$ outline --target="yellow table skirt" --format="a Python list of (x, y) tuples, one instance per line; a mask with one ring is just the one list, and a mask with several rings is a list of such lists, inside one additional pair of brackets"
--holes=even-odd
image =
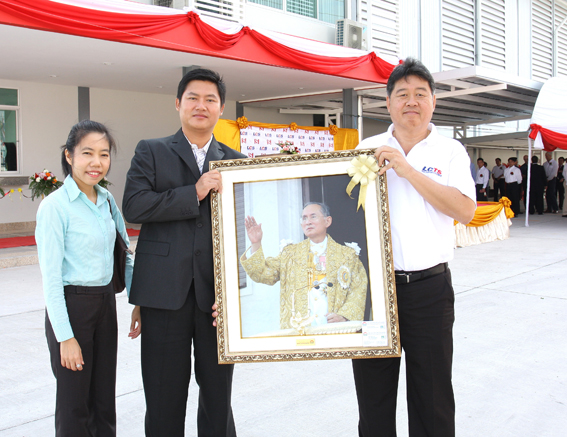
[(477, 206), (473, 220), (467, 226), (455, 221), (455, 247), (464, 247), (499, 240), (503, 240), (509, 238), (509, 228), (512, 223), (510, 219), (515, 216), (510, 208), (511, 203), (508, 198), (504, 197), (498, 202), (483, 202)]

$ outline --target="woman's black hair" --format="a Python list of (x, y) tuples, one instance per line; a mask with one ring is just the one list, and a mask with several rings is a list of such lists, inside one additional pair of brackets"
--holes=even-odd
[(108, 141), (110, 152), (115, 152), (116, 144), (114, 139), (107, 128), (101, 123), (90, 120), (83, 120), (76, 124), (72, 127), (65, 145), (61, 146), (62, 152), (61, 159), (62, 169), (65, 176), (72, 175), (72, 167), (67, 161), (64, 151), (68, 151), (70, 156), (73, 156), (75, 148), (81, 141), (86, 136), (91, 133), (99, 133), (104, 135)]

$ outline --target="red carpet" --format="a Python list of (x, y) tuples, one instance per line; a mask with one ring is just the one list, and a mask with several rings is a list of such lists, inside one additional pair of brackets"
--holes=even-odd
[[(9, 248), (28, 246), (32, 246), (36, 245), (35, 238), (34, 236), (28, 236), (24, 237), (20, 237), (0, 238), (0, 249)], [(138, 236), (140, 232), (139, 230), (127, 229), (128, 236)]]

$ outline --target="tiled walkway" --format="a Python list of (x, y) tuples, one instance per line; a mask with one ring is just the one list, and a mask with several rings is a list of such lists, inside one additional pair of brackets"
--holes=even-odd
[[(533, 216), (530, 227), (524, 227), (524, 216), (513, 220), (510, 239), (457, 250), (455, 260), (450, 263), (456, 294), (455, 350), (453, 379), (457, 405), (457, 436), (462, 437), (561, 437), (567, 428), (567, 246), (567, 218), (555, 215)], [(233, 407), (239, 437), (356, 437), (357, 409), (350, 360), (310, 362), (241, 364), (235, 367)], [(51, 372), (43, 329), (44, 306), (38, 265), (0, 269), (0, 343), (3, 349), (0, 364), (0, 437), (36, 437), (53, 436), (55, 382)], [(124, 294), (117, 297), (120, 326), (117, 392), (118, 437), (143, 437), (144, 398), (140, 373), (139, 340), (130, 341), (127, 337), (131, 307)], [(197, 387), (192, 380), (187, 410), (186, 437), (196, 436)], [(408, 436), (405, 397), (405, 381), (401, 377), (398, 414), (398, 436)]]

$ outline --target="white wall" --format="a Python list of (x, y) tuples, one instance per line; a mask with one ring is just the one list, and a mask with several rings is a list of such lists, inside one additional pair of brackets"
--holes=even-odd
[(113, 183), (110, 190), (115, 197), (119, 206), (121, 206), (126, 176), (137, 143), (142, 139), (163, 137), (175, 133), (180, 127), (179, 117), (175, 107), (175, 96), (91, 88), (90, 93), (91, 119), (103, 123), (110, 129), (118, 144), (117, 154), (112, 157), (112, 165), (110, 173), (107, 178)]
[[(92, 88), (90, 92), (90, 119), (105, 123), (114, 135), (118, 145), (118, 153), (112, 157), (112, 168), (108, 178), (114, 184), (109, 188), (121, 206), (126, 174), (137, 143), (140, 139), (161, 137), (175, 133), (180, 127), (179, 117), (174, 105), (175, 97), (156, 94), (131, 92)], [(21, 169), (21, 176), (28, 176), (45, 168), (52, 170), (61, 180), (63, 177), (60, 162), (60, 146), (65, 143), (70, 129), (78, 120), (78, 92), (76, 87), (0, 80), (0, 87), (18, 88), (20, 93)], [(7, 198), (0, 201), (0, 223), (25, 222), (34, 221), (39, 201), (27, 199), (20, 200), (16, 192), (11, 201)], [(226, 113), (235, 114), (234, 102), (228, 102)], [(27, 184), (22, 187), (25, 195), (30, 195)]]
[[(20, 142), (19, 166), (20, 172), (20, 177), (27, 177), (46, 168), (54, 172), (61, 180), (63, 176), (60, 163), (60, 148), (65, 142), (71, 126), (77, 122), (78, 112), (78, 92), (76, 87), (14, 81), (0, 79), (0, 87), (17, 88), (19, 92), (20, 112), (19, 122)], [(8, 198), (0, 199), (0, 223), (23, 222), (34, 221), (39, 201), (24, 198), (20, 201), (18, 192), (12, 195), (12, 201)], [(26, 184), (21, 187), (25, 195), (31, 195)], [(13, 188), (17, 190), (17, 186), (11, 187), (3, 186), (2, 189)]]
[(294, 122), (300, 126), (313, 126), (313, 115), (309, 114), (280, 114), (278, 109), (268, 108), (261, 108), (245, 106), (244, 111), (244, 116), (250, 121), (266, 123), (285, 124), (290, 124)]

